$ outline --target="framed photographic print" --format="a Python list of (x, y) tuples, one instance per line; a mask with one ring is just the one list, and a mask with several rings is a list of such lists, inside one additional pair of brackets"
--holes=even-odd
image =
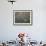
[(13, 24), (20, 25), (32, 25), (32, 10), (13, 10)]

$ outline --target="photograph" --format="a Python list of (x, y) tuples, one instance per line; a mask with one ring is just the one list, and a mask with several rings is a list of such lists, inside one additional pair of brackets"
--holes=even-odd
[(13, 24), (32, 24), (32, 10), (14, 10), (13, 13)]
[(46, 46), (46, 0), (0, 0), (0, 46)]

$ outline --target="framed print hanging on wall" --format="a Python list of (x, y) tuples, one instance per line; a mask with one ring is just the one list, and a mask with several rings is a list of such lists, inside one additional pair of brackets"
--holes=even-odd
[(16, 25), (32, 25), (32, 10), (13, 10), (13, 24)]

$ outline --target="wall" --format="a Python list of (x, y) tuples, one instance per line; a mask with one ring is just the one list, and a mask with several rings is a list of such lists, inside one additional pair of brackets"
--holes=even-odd
[[(21, 32), (25, 32), (31, 35), (31, 38), (34, 40), (38, 40), (36, 41), (44, 40), (42, 41), (46, 40), (46, 1), (44, 0), (17, 0), (13, 5), (9, 2), (6, 0), (0, 0), (0, 40), (12, 40), (10, 39), (15, 40), (15, 38), (16, 38), (18, 33)], [(20, 9), (24, 10), (22, 9), (29, 10), (33, 10), (33, 25), (31, 26), (14, 26), (13, 23), (13, 10), (22, 10)]]

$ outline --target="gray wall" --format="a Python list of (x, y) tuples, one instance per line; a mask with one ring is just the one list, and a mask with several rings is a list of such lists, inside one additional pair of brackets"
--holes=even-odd
[[(16, 38), (18, 33), (21, 32), (25, 32), (29, 34), (31, 34), (31, 38), (38, 41), (43, 40), (43, 41), (46, 40), (46, 0), (16, 0), (16, 4), (15, 2), (13, 5), (6, 0), (0, 0), (0, 40), (12, 40), (10, 39), (15, 40), (15, 38)], [(24, 10), (22, 9), (27, 10), (33, 10), (33, 25), (31, 26), (14, 26), (13, 23), (13, 10), (22, 10), (20, 9)]]

